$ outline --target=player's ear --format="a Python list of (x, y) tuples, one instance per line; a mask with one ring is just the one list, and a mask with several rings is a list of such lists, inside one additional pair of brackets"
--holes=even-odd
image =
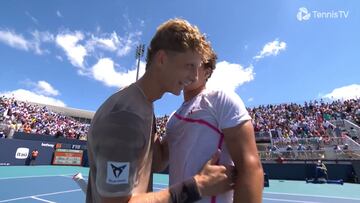
[(206, 69), (205, 70), (205, 76), (207, 80), (209, 78), (211, 74), (211, 70), (208, 68)]
[(157, 51), (154, 57), (154, 60), (157, 65), (161, 66), (166, 63), (168, 59), (167, 56), (166, 52), (164, 50), (160, 50), (158, 51)]

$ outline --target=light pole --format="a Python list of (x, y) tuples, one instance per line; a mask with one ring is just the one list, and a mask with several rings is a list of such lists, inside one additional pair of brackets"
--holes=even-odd
[(136, 51), (136, 56), (135, 56), (138, 61), (137, 66), (136, 82), (138, 80), (139, 74), (140, 59), (142, 58), (144, 54), (144, 50), (145, 46), (144, 44), (141, 44), (137, 46)]

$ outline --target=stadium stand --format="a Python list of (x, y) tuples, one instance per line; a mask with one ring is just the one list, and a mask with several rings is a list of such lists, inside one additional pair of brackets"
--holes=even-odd
[[(323, 160), (329, 168), (331, 178), (343, 179), (348, 182), (358, 182), (360, 171), (360, 146), (359, 142), (360, 132), (359, 122), (360, 118), (360, 99), (343, 101), (335, 101), (331, 103), (326, 103), (322, 101), (312, 101), (303, 105), (295, 104), (262, 105), (254, 108), (248, 108), (254, 126), (257, 145), (264, 169), (272, 179), (287, 179), (300, 180), (306, 177), (312, 177), (312, 169), (317, 160)], [(37, 164), (44, 165), (54, 164), (67, 165), (78, 165), (87, 166), (86, 137), (94, 112), (70, 108), (57, 107), (20, 101), (10, 98), (0, 97), (0, 149), (4, 151), (0, 165), (23, 165), (25, 159), (17, 158), (13, 156), (5, 156), (5, 151), (18, 154), (18, 150), (25, 146), (30, 149), (39, 148), (40, 156)], [(156, 127), (159, 135), (164, 136), (166, 132), (167, 115), (156, 118)], [(63, 156), (70, 153), (74, 154), (70, 157)]]
[[(73, 116), (68, 112), (74, 112), (69, 109), (60, 113), (50, 110), (53, 107), (35, 105), (28, 102), (18, 101), (13, 98), (0, 97), (0, 130), (4, 133), (7, 138), (12, 138), (15, 132), (20, 132), (44, 135), (49, 135), (58, 137), (62, 137), (70, 139), (75, 139), (86, 140), (86, 137), (89, 126), (89, 122), (81, 122), (70, 116)], [(84, 121), (88, 121), (91, 119), (85, 120), (88, 118), (83, 118)], [(63, 113), (68, 113), (68, 115), (62, 114)], [(78, 113), (81, 111), (78, 111), (74, 113)]]
[[(259, 150), (261, 154), (267, 154), (271, 151), (277, 150), (279, 152), (285, 151), (287, 155), (292, 154), (290, 151), (302, 151), (327, 150), (335, 148), (353, 150), (359, 150), (360, 127), (358, 126), (360, 119), (360, 99), (353, 99), (344, 101), (334, 101), (330, 103), (326, 103), (321, 100), (306, 102), (302, 105), (293, 103), (287, 104), (270, 105), (248, 108), (249, 113), (253, 119), (253, 123)], [(49, 135), (74, 139), (86, 140), (86, 135), (94, 112), (70, 108), (52, 106), (20, 101), (10, 98), (0, 97), (0, 136), (5, 137), (11, 137), (16, 132), (20, 132), (36, 134)], [(157, 117), (157, 131), (162, 137), (165, 133), (166, 125), (169, 116)], [(301, 155), (302, 153), (294, 153)]]

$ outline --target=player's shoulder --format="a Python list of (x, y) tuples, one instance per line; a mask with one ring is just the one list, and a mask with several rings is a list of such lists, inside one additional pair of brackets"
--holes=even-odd
[(135, 112), (124, 110), (123, 109), (119, 110), (114, 109), (113, 111), (107, 112), (103, 114), (101, 119), (98, 121), (103, 125), (111, 125), (120, 127), (124, 128), (125, 127), (130, 128), (134, 128), (143, 127), (144, 122), (145, 122), (144, 118)]
[(208, 97), (211, 101), (211, 99), (219, 101), (236, 101), (241, 100), (240, 96), (235, 92), (230, 90), (218, 89), (206, 89), (204, 93), (205, 96)]
[(118, 144), (120, 143), (130, 145), (134, 148), (141, 148), (144, 144), (146, 140), (145, 136), (146, 134), (146, 126), (148, 126), (145, 120), (141, 117), (133, 112), (131, 112), (122, 110), (120, 111), (109, 112), (102, 115), (102, 117), (93, 123), (91, 129), (91, 133), (90, 138), (105, 146), (107, 143)]

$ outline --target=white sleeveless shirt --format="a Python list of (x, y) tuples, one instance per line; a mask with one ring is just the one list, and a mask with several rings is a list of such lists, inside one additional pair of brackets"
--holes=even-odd
[[(199, 172), (203, 166), (220, 147), (222, 151), (220, 159), (220, 164), (229, 165), (234, 165), (223, 141), (223, 135), (220, 129), (234, 127), (243, 122), (251, 119), (240, 97), (235, 92), (229, 92), (210, 90), (205, 90), (190, 100), (183, 103), (179, 109), (171, 115), (167, 124), (165, 139), (169, 145), (169, 173), (170, 185), (183, 181), (193, 176)], [(199, 202), (204, 203), (212, 203), (217, 202), (228, 203), (232, 202), (233, 192), (231, 191), (215, 197), (205, 197)]]

